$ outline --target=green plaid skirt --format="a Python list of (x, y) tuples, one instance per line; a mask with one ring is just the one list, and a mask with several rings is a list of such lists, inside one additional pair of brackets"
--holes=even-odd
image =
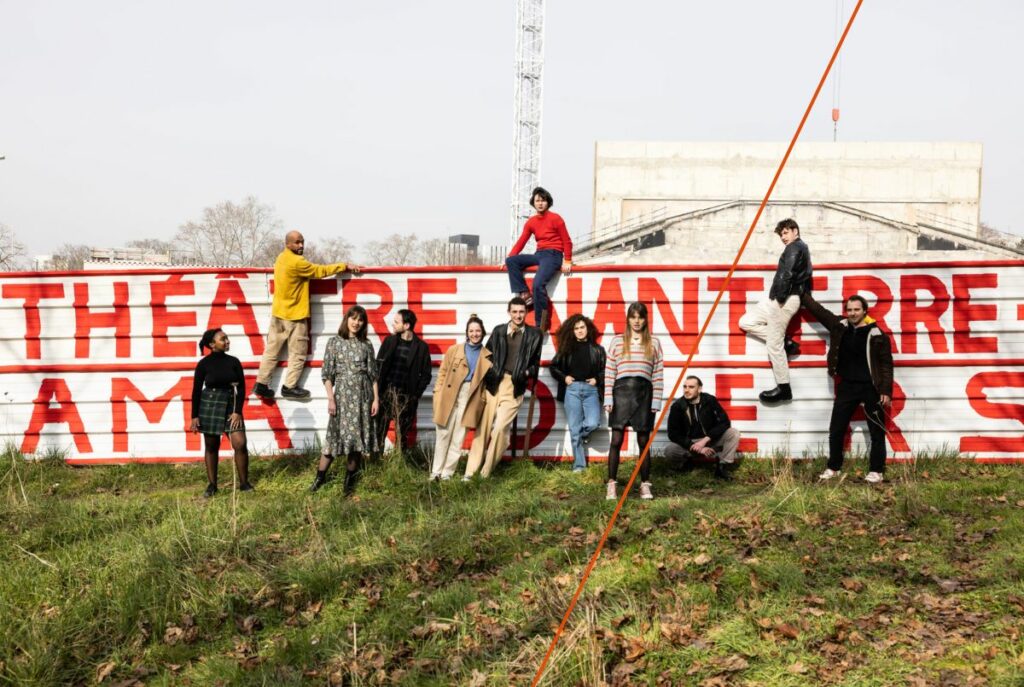
[(199, 426), (201, 434), (212, 435), (218, 435), (235, 431), (244, 431), (244, 423), (236, 430), (230, 429), (230, 423), (229, 419), (234, 407), (234, 390), (206, 388), (202, 390), (199, 412)]

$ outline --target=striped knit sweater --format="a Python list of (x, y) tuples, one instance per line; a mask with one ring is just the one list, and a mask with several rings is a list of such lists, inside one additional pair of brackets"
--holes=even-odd
[(616, 335), (609, 346), (606, 360), (604, 405), (608, 406), (612, 405), (613, 400), (612, 390), (616, 380), (629, 376), (641, 377), (651, 381), (653, 388), (652, 410), (657, 411), (662, 407), (663, 385), (663, 355), (660, 343), (656, 337), (652, 337), (654, 360), (649, 360), (644, 357), (643, 346), (639, 342), (631, 346), (629, 359), (624, 357), (623, 339), (622, 335)]

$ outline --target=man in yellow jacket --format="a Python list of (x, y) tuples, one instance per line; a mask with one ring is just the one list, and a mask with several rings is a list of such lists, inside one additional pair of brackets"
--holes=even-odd
[(304, 399), (310, 397), (310, 392), (299, 386), (300, 376), (304, 367), (308, 348), (309, 334), (308, 330), (310, 310), (309, 299), (309, 280), (323, 278), (346, 271), (358, 274), (359, 266), (342, 263), (323, 265), (311, 263), (303, 257), (304, 237), (299, 231), (290, 231), (285, 238), (285, 248), (277, 257), (274, 267), (274, 292), (271, 318), (265, 349), (253, 391), (259, 396), (269, 399), (274, 398), (274, 392), (268, 385), (274, 369), (277, 365), (280, 349), (287, 342), (288, 367), (281, 393), (285, 398)]

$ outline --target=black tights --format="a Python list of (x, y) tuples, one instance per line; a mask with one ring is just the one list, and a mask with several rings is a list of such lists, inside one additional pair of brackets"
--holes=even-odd
[[(358, 472), (361, 462), (362, 454), (358, 452), (348, 454), (347, 467), (348, 478)], [(319, 463), (318, 470), (322, 472), (326, 472), (334, 460), (334, 456), (329, 454), (322, 454)]]
[[(228, 435), (234, 454), (234, 462), (240, 485), (248, 483), (248, 467), (249, 457), (246, 437), (244, 431), (235, 431)], [(204, 435), (205, 443), (205, 463), (209, 484), (217, 485), (218, 476), (219, 449), (221, 441), (221, 435)]]
[[(611, 441), (608, 456), (608, 471), (609, 481), (616, 480), (617, 476), (617, 472), (620, 460), (620, 453), (623, 442), (624, 444), (625, 432), (623, 429), (613, 429), (611, 435)], [(642, 482), (650, 482), (650, 456), (646, 455), (640, 469), (640, 475)], [(642, 452), (646, 446), (650, 436), (650, 432), (636, 432), (639, 450)]]

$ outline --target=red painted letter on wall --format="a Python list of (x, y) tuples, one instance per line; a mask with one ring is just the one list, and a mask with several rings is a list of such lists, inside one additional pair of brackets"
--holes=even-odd
[(206, 329), (231, 325), (239, 325), (249, 340), (253, 355), (262, 355), (264, 351), (264, 341), (262, 336), (252, 308), (248, 303), (240, 283), (234, 279), (225, 279), (220, 282), (213, 300), (209, 318)]
[[(42, 429), (48, 424), (67, 424), (78, 453), (92, 453), (92, 447), (80, 415), (65, 380), (56, 378), (44, 378), (37, 396), (34, 402), (32, 415), (21, 446), (22, 453), (34, 453), (38, 445)], [(53, 402), (57, 403), (56, 407), (51, 406)]]
[[(932, 348), (935, 353), (949, 353), (948, 344), (939, 318), (949, 307), (949, 294), (943, 282), (931, 274), (902, 275), (900, 282), (901, 302), (901, 349), (904, 354), (917, 353), (918, 324), (923, 324), (928, 334)], [(919, 306), (917, 292), (921, 290), (928, 291), (931, 296), (931, 303)]]
[(75, 358), (88, 358), (90, 354), (90, 338), (92, 329), (104, 329), (113, 328), (116, 342), (115, 351), (118, 358), (131, 356), (131, 331), (130, 310), (128, 306), (129, 291), (128, 282), (113, 282), (114, 293), (113, 312), (95, 312), (89, 308), (89, 284), (84, 282), (74, 283), (75, 341)]
[[(1024, 372), (1013, 372), (993, 371), (979, 373), (970, 379), (966, 387), (967, 400), (972, 408), (982, 417), (993, 419), (1012, 419), (1024, 424), (1024, 405), (1009, 403), (993, 403), (985, 392), (986, 388), (1024, 388)], [(1024, 435), (1017, 437), (981, 436), (967, 436), (960, 438), (960, 452), (982, 452), (1019, 453), (1024, 452)]]
[[(175, 399), (182, 400), (183, 416), (183, 427), (189, 427), (191, 420), (191, 407), (192, 377), (182, 377), (169, 389), (152, 400), (148, 399), (135, 385), (130, 379), (116, 377), (112, 379), (110, 402), (111, 402), (113, 450), (117, 452), (125, 452), (129, 451), (126, 401), (130, 400), (137, 403), (149, 423), (154, 424), (161, 420), (170, 402)], [(200, 436), (186, 431), (186, 450), (200, 450)]]
[(4, 298), (20, 299), (24, 300), (25, 324), (26, 358), (31, 359), (41, 359), (40, 335), (41, 331), (41, 323), (38, 306), (41, 299), (63, 298), (65, 289), (61, 283), (23, 283), (21, 284), (4, 284), (1, 293)]
[(151, 307), (153, 323), (153, 356), (158, 357), (196, 357), (196, 341), (169, 341), (168, 330), (172, 327), (196, 327), (197, 318), (195, 310), (170, 312), (166, 303), (168, 296), (194, 295), (195, 291), (195, 281), (183, 281), (182, 275), (175, 275), (164, 281), (151, 282)]
[(971, 304), (971, 288), (998, 288), (998, 276), (994, 272), (984, 274), (956, 274), (952, 276), (953, 296), (953, 347), (955, 353), (996, 353), (998, 349), (998, 339), (994, 336), (971, 336), (971, 322), (997, 321), (997, 306), (993, 304)]
[[(433, 279), (411, 278), (407, 281), (408, 295), (408, 307), (417, 314), (417, 323), (421, 328), (427, 325), (456, 325), (457, 316), (455, 309), (428, 309), (424, 303), (424, 294), (440, 294), (453, 295), (458, 292), (457, 280), (453, 278)], [(443, 355), (451, 345), (455, 344), (455, 339), (430, 339), (424, 338), (432, 355)]]
[[(748, 304), (747, 294), (752, 291), (764, 291), (764, 279), (760, 277), (733, 277), (728, 284), (727, 291), (729, 302), (728, 335), (728, 353), (732, 355), (740, 355), (745, 354), (746, 335), (739, 327), (739, 321), (745, 312)], [(724, 277), (708, 277), (708, 289), (716, 293), (721, 289), (724, 282)]]

